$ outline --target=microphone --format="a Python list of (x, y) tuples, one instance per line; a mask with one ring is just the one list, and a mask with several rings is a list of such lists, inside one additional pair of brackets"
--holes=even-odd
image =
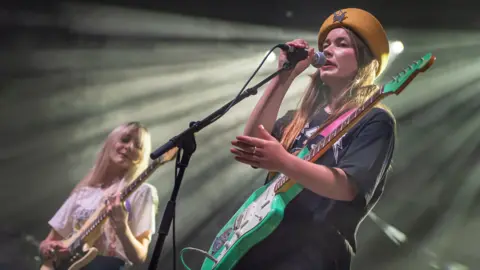
[[(287, 55), (290, 61), (290, 58), (294, 58), (296, 61), (300, 61), (306, 59), (308, 56), (308, 51), (304, 48), (299, 48), (285, 44), (279, 44), (278, 47), (283, 50), (287, 52)], [(320, 68), (321, 67), (326, 63), (326, 59), (325, 55), (321, 52), (317, 51), (318, 52), (315, 52), (312, 60), (310, 64), (314, 67), (316, 68)]]

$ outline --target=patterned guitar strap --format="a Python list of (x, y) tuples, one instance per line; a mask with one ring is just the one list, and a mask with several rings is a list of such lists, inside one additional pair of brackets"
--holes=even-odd
[(343, 123), (345, 119), (351, 115), (355, 110), (356, 109), (350, 109), (345, 112), (334, 120), (329, 123), (327, 121), (326, 126), (325, 124), (323, 128), (321, 128), (306, 140), (302, 147), (303, 148), (313, 139), (320, 134), (321, 135), (325, 138), (326, 137)]
[[(341, 125), (344, 120), (352, 114), (355, 110), (356, 109), (351, 109), (346, 111), (341, 115), (335, 119), (331, 120), (327, 119), (327, 121), (319, 127), (319, 129), (313, 133), (310, 137), (303, 142), (301, 149), (292, 154), (296, 155), (304, 149), (308, 144), (310, 142), (319, 135), (321, 135), (325, 138), (326, 137), (339, 126)], [(268, 175), (268, 181), (273, 180), (271, 179), (275, 176), (276, 172), (269, 172)]]

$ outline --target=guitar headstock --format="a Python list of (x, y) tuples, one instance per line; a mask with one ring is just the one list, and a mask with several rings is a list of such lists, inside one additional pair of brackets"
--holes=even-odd
[(178, 152), (178, 148), (176, 147), (173, 148), (169, 150), (161, 156), (161, 162), (164, 163), (168, 162), (174, 159), (176, 156)]
[(437, 58), (430, 53), (428, 53), (419, 60), (410, 65), (398, 74), (394, 76), (392, 80), (385, 84), (382, 88), (382, 94), (387, 95), (394, 94), (399, 95), (404, 89), (420, 72), (424, 72), (433, 65), (436, 59)]

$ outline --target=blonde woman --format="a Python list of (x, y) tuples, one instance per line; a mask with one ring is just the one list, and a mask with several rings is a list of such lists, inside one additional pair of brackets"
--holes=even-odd
[[(317, 132), (347, 112), (362, 105), (378, 88), (373, 82), (382, 72), (387, 64), (389, 49), (388, 39), (380, 22), (371, 14), (361, 9), (347, 8), (335, 12), (325, 20), (318, 33), (318, 50), (323, 51), (328, 62), (311, 75), (311, 82), (308, 86), (298, 109), (291, 111), (276, 121), (281, 103), (292, 81), (308, 67), (314, 51), (304, 40), (294, 40), (288, 45), (309, 49), (309, 58), (298, 63), (293, 70), (279, 75), (271, 82), (251, 114), (245, 128), (244, 134), (231, 142), (235, 147), (231, 149), (237, 161), (259, 168), (283, 173), (306, 188), (287, 206), (282, 223), (269, 237), (254, 247), (240, 260), (235, 269), (315, 270), (350, 269), (351, 257), (356, 250), (356, 231), (362, 220), (377, 202), (383, 191), (387, 170), (390, 165), (395, 141), (395, 122), (393, 116), (385, 107), (380, 105), (370, 111), (326, 153), (314, 163), (303, 160), (293, 154), (305, 145), (311, 148), (324, 137)], [(280, 67), (287, 57), (284, 52), (280, 59)]]
[[(51, 258), (54, 252), (66, 252), (66, 248), (60, 241), (79, 229), (88, 218), (101, 204), (106, 203), (109, 211), (109, 218), (103, 229), (102, 235), (96, 242), (94, 246), (99, 250), (99, 255), (83, 269), (123, 269), (124, 265), (138, 264), (145, 261), (152, 235), (155, 229), (155, 218), (158, 201), (157, 192), (153, 186), (143, 183), (124, 203), (120, 202), (119, 195), (120, 191), (140, 174), (148, 165), (148, 156), (151, 150), (151, 140), (147, 129), (137, 122), (132, 122), (117, 127), (109, 134), (92, 169), (75, 188), (61, 207), (50, 220), (49, 224), (52, 229), (40, 246), (40, 253), (46, 259)], [(43, 264), (44, 268), (50, 269), (51, 265)]]

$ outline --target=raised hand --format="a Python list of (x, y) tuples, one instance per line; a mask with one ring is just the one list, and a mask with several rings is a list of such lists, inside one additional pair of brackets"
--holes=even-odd
[(284, 149), (283, 145), (278, 142), (261, 124), (258, 128), (259, 130), (259, 138), (241, 135), (236, 137), (236, 139), (230, 143), (236, 148), (231, 148), (231, 152), (235, 155), (235, 159), (240, 162), (259, 168), (262, 168), (267, 170), (280, 172), (284, 168), (290, 153)]
[[(292, 80), (304, 71), (310, 64), (314, 55), (314, 48), (310, 48), (308, 44), (305, 40), (301, 39), (296, 39), (285, 44), (298, 48), (302, 48), (307, 49), (309, 54), (307, 58), (301, 61), (299, 61), (293, 69), (289, 71), (282, 72), (280, 76), (284, 79), (288, 78)], [(287, 60), (287, 54), (285, 51), (281, 50), (279, 57), (278, 67), (281, 68)]]

